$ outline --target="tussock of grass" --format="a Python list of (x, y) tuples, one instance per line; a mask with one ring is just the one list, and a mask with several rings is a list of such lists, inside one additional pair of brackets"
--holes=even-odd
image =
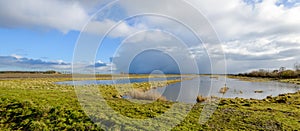
[(218, 97), (214, 96), (205, 97), (201, 95), (199, 95), (199, 97), (198, 95), (196, 99), (197, 103), (208, 102), (210, 102), (215, 101), (219, 99)]
[(197, 99), (196, 99), (198, 103), (199, 103), (203, 102), (207, 100), (207, 98), (202, 96), (203, 95), (201, 95), (197, 96)]
[(225, 94), (229, 89), (228, 87), (222, 87), (219, 91), (219, 93)]
[(128, 93), (128, 94), (131, 98), (135, 99), (144, 100), (154, 100), (163, 101), (167, 101), (167, 99), (165, 97), (161, 96), (161, 94), (157, 92), (145, 92), (137, 90), (135, 90)]

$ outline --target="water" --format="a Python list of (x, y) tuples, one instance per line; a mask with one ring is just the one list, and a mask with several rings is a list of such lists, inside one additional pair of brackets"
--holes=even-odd
[(151, 81), (161, 81), (172, 80), (181, 79), (181, 77), (170, 77), (166, 78), (137, 78), (125, 79), (109, 80), (93, 80), (77, 81), (71, 81), (57, 82), (57, 84), (61, 84), (74, 85), (72, 84), (79, 85), (87, 85), (96, 84), (105, 85), (118, 84), (135, 83), (139, 83)]
[[(160, 93), (169, 100), (190, 103), (195, 103), (197, 95), (208, 96), (214, 96), (226, 98), (237, 98), (235, 97), (243, 98), (265, 99), (268, 96), (278, 96), (279, 94), (292, 93), (296, 92), (300, 90), (300, 86), (294, 84), (282, 83), (274, 81), (264, 82), (257, 82), (243, 81), (236, 79), (225, 79), (225, 77), (211, 78), (206, 76), (202, 76), (191, 80), (187, 80), (177, 83), (166, 86), (166, 87), (149, 90), (149, 92), (158, 92)], [(92, 84), (119, 84), (141, 82), (147, 82), (150, 80), (147, 78), (133, 78), (135, 79), (119, 80), (109, 80), (87, 81), (78, 81), (74, 82), (74, 84), (81, 85)], [(226, 85), (229, 89), (225, 94), (219, 93), (220, 89)], [(150, 81), (161, 81), (167, 78), (151, 78)], [(68, 81), (64, 82), (60, 82), (57, 84), (73, 84), (73, 83), (73, 81)], [(180, 77), (170, 77), (166, 80), (168, 80), (180, 79)], [(255, 91), (262, 91), (262, 93), (255, 93)]]
[[(269, 96), (277, 96), (280, 94), (290, 93), (294, 93), (300, 90), (300, 86), (298, 85), (286, 83), (282, 83), (274, 81), (262, 82), (257, 82), (243, 81), (236, 79), (226, 79), (226, 81), (224, 77), (219, 77), (218, 79), (207, 77), (202, 77), (187, 81), (179, 83), (173, 84), (163, 88), (159, 88), (150, 90), (152, 92), (158, 92), (162, 94), (169, 100), (176, 101), (191, 103), (196, 102), (196, 98), (198, 95), (207, 96), (215, 96), (225, 98), (244, 98), (248, 99), (250, 98), (259, 99), (263, 99)], [(225, 94), (219, 93), (220, 89), (224, 87), (225, 83), (229, 89)], [(197, 85), (197, 82), (200, 82), (200, 87), (195, 86), (193, 85)], [(255, 93), (255, 91), (262, 91), (262, 93)]]

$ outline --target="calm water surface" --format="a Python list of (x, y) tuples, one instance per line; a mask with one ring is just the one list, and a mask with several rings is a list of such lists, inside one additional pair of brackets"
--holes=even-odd
[[(196, 102), (195, 98), (199, 95), (206, 96), (214, 96), (226, 98), (237, 98), (235, 97), (243, 98), (247, 98), (262, 99), (268, 96), (277, 96), (280, 94), (297, 92), (300, 88), (300, 86), (294, 84), (282, 83), (274, 81), (264, 82), (255, 82), (243, 81), (236, 79), (225, 79), (225, 77), (213, 78), (206, 76), (200, 76), (202, 77), (195, 78), (191, 80), (187, 80), (177, 83), (166, 86), (166, 87), (149, 90), (149, 92), (159, 92), (169, 100), (183, 102), (192, 103)], [(147, 82), (150, 80), (147, 78), (134, 78), (136, 79), (118, 80), (109, 80), (87, 81), (80, 81), (74, 82), (74, 84), (80, 85), (93, 84), (119, 84), (141, 82)], [(229, 90), (225, 94), (219, 93), (220, 88), (224, 87), (225, 83)], [(151, 78), (150, 81), (161, 81), (167, 78)], [(73, 84), (74, 81), (67, 81), (65, 82), (60, 82), (57, 84)], [(168, 80), (180, 79), (180, 77), (170, 77), (166, 80)], [(261, 93), (255, 93), (255, 91), (264, 91)]]
[[(255, 82), (243, 81), (236, 79), (226, 79), (226, 81), (224, 77), (217, 78), (202, 77), (196, 78), (192, 80), (186, 81), (179, 83), (173, 84), (163, 88), (159, 88), (150, 90), (151, 91), (155, 91), (161, 93), (168, 99), (174, 101), (186, 102), (191, 103), (196, 102), (195, 99), (198, 95), (207, 96), (216, 96), (226, 98), (237, 98), (235, 97), (244, 98), (264, 99), (268, 96), (277, 96), (280, 94), (297, 92), (300, 88), (300, 86), (298, 85), (286, 83), (282, 83), (274, 81), (264, 82)], [(226, 85), (229, 89), (225, 94), (219, 93), (220, 89)], [(261, 93), (255, 93), (255, 91), (264, 91)], [(197, 85), (197, 82), (200, 82), (199, 87), (193, 85)]]
[(86, 85), (97, 84), (104, 85), (119, 84), (134, 83), (138, 83), (152, 81), (159, 81), (172, 80), (181, 79), (181, 77), (169, 77), (167, 78), (149, 78), (151, 79), (145, 78), (137, 78), (125, 79), (109, 80), (90, 80), (80, 81), (76, 81), (72, 82), (74, 81), (57, 82), (57, 84), (61, 84), (74, 85), (72, 84), (79, 85)]

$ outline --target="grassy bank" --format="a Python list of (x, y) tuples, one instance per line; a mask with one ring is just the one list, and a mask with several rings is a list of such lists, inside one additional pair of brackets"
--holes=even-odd
[(243, 81), (258, 82), (263, 82), (275, 80), (277, 79), (271, 78), (267, 78), (253, 77), (240, 76), (232, 75), (228, 75), (227, 78), (238, 79)]
[(228, 75), (227, 77), (229, 78), (242, 80), (243, 81), (259, 82), (273, 81), (277, 81), (287, 83), (295, 84), (300, 85), (300, 78), (269, 78), (253, 77), (242, 76), (234, 75)]
[(291, 83), (295, 84), (300, 85), (300, 78), (297, 78), (293, 79), (281, 79), (279, 80), (280, 82)]
[[(58, 85), (53, 83), (59, 81), (70, 80), (70, 77), (54, 77), (40, 78), (36, 77), (34, 78), (24, 78), (4, 79), (0, 80), (0, 130), (39, 130), (43, 129), (54, 130), (66, 130), (70, 129), (85, 130), (101, 130), (83, 111), (77, 99), (74, 87), (66, 85)], [(199, 117), (204, 105), (198, 102), (185, 119), (172, 130), (235, 130), (239, 129), (248, 130), (300, 130), (300, 92), (297, 93), (282, 95), (275, 97), (270, 97), (263, 100), (229, 99), (221, 99), (218, 107), (208, 122), (202, 125), (199, 124)], [(153, 103), (145, 104), (136, 104), (119, 97), (129, 91), (125, 87), (132, 86), (143, 91), (155, 87), (159, 87), (164, 85), (173, 83), (179, 81), (170, 81), (167, 83), (160, 82), (152, 83), (142, 83), (130, 85), (126, 84), (114, 86), (121, 92), (117, 93), (115, 88), (112, 86), (97, 85), (106, 101), (114, 110), (127, 117), (138, 119), (144, 119), (157, 117), (169, 110), (175, 103), (166, 101), (157, 101)], [(122, 129), (129, 130), (143, 130), (143, 127), (133, 127), (131, 123), (127, 123)], [(96, 115), (90, 117), (95, 120), (108, 116)], [(178, 120), (180, 116), (174, 114), (169, 120)], [(110, 123), (112, 131), (115, 125), (109, 120), (104, 123)], [(166, 123), (159, 125), (162, 131)], [(109, 79), (109, 76), (101, 78), (103, 79)], [(125, 119), (119, 121), (126, 123)], [(147, 130), (155, 130), (154, 127)]]

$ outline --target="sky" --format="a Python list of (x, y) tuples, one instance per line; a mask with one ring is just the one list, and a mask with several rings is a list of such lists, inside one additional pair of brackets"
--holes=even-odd
[(111, 73), (151, 73), (157, 71), (165, 73), (235, 73), (246, 72), (257, 69), (273, 70), (282, 67), (293, 68), (294, 63), (300, 62), (300, 0), (228, 0), (224, 1), (214, 0), (153, 0), (149, 1), (131, 0), (114, 1), (106, 0), (81, 1), (77, 0), (26, 0), (22, 1), (14, 0), (0, 0), (0, 71), (29, 70), (29, 71), (44, 70), (71, 71), (86, 72)]

